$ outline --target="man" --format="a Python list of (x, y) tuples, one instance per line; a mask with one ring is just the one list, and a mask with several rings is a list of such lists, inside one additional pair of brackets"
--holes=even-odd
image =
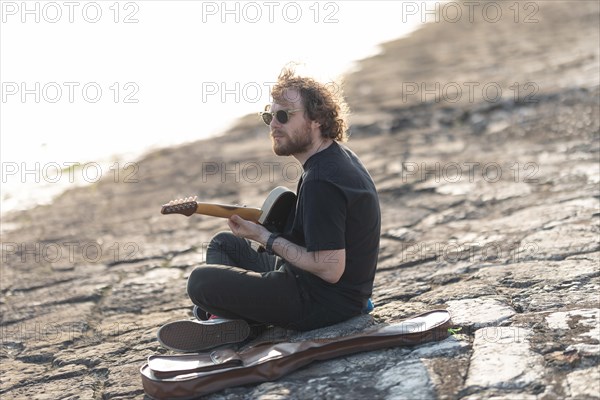
[[(371, 296), (379, 248), (380, 228), (380, 210), (375, 186), (367, 171), (354, 153), (339, 143), (347, 140), (345, 117), (346, 106), (340, 94), (310, 78), (299, 77), (291, 70), (284, 68), (272, 90), (273, 103), (260, 115), (270, 128), (273, 150), (278, 156), (294, 156), (302, 165), (304, 171), (297, 187), (297, 202), (288, 219), (288, 226), (282, 234), (272, 233), (262, 226), (235, 215), (228, 220), (230, 232), (217, 234), (208, 247), (206, 264), (194, 270), (188, 279), (188, 294), (195, 305), (194, 313), (200, 321), (177, 321), (163, 326), (157, 333), (162, 346), (179, 351), (197, 351), (227, 343), (244, 341), (250, 333), (250, 326), (274, 325), (297, 330), (309, 330), (341, 322), (366, 311)], [(262, 252), (254, 247), (261, 244), (267, 250)]]

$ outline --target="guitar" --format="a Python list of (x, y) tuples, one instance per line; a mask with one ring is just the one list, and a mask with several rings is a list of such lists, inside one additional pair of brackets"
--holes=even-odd
[(237, 215), (245, 219), (262, 225), (272, 232), (283, 232), (289, 215), (296, 202), (296, 194), (283, 186), (279, 186), (272, 190), (265, 200), (261, 208), (222, 204), (197, 202), (196, 197), (174, 200), (162, 206), (161, 210), (161, 214), (181, 214), (189, 217), (195, 213), (205, 215), (224, 218), (228, 218), (233, 215)]

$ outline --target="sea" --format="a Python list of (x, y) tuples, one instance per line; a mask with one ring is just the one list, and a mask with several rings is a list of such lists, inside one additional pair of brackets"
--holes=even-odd
[(324, 82), (337, 82), (340, 77), (359, 68), (357, 61), (378, 54), (381, 43), (406, 36), (423, 26), (426, 18), (417, 1), (232, 1), (152, 0), (110, 1), (2, 1), (1, 6), (0, 43), (0, 108), (1, 214), (49, 203), (64, 191), (76, 186), (92, 184), (107, 176), (123, 180), (135, 176), (136, 160), (151, 151), (221, 134), (241, 116), (260, 111), (271, 102), (269, 92), (283, 66), (292, 62), (299, 73), (310, 75)]

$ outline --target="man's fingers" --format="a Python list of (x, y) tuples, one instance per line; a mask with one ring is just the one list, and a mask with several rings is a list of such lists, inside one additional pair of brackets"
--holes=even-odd
[(237, 223), (235, 224), (239, 224), (243, 222), (244, 220), (239, 215), (235, 214), (233, 214), (230, 218), (231, 221)]
[(230, 219), (228, 220), (228, 224), (229, 226), (231, 231), (237, 236), (237, 231), (239, 227), (239, 225), (238, 225)]

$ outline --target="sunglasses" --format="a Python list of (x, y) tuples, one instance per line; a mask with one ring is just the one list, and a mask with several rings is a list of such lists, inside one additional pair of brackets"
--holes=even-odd
[(274, 117), (280, 124), (284, 124), (288, 122), (290, 118), (290, 114), (302, 110), (301, 107), (297, 109), (285, 110), (279, 110), (275, 112), (268, 112), (270, 111), (261, 112), (260, 115), (263, 121), (266, 125), (270, 125)]

